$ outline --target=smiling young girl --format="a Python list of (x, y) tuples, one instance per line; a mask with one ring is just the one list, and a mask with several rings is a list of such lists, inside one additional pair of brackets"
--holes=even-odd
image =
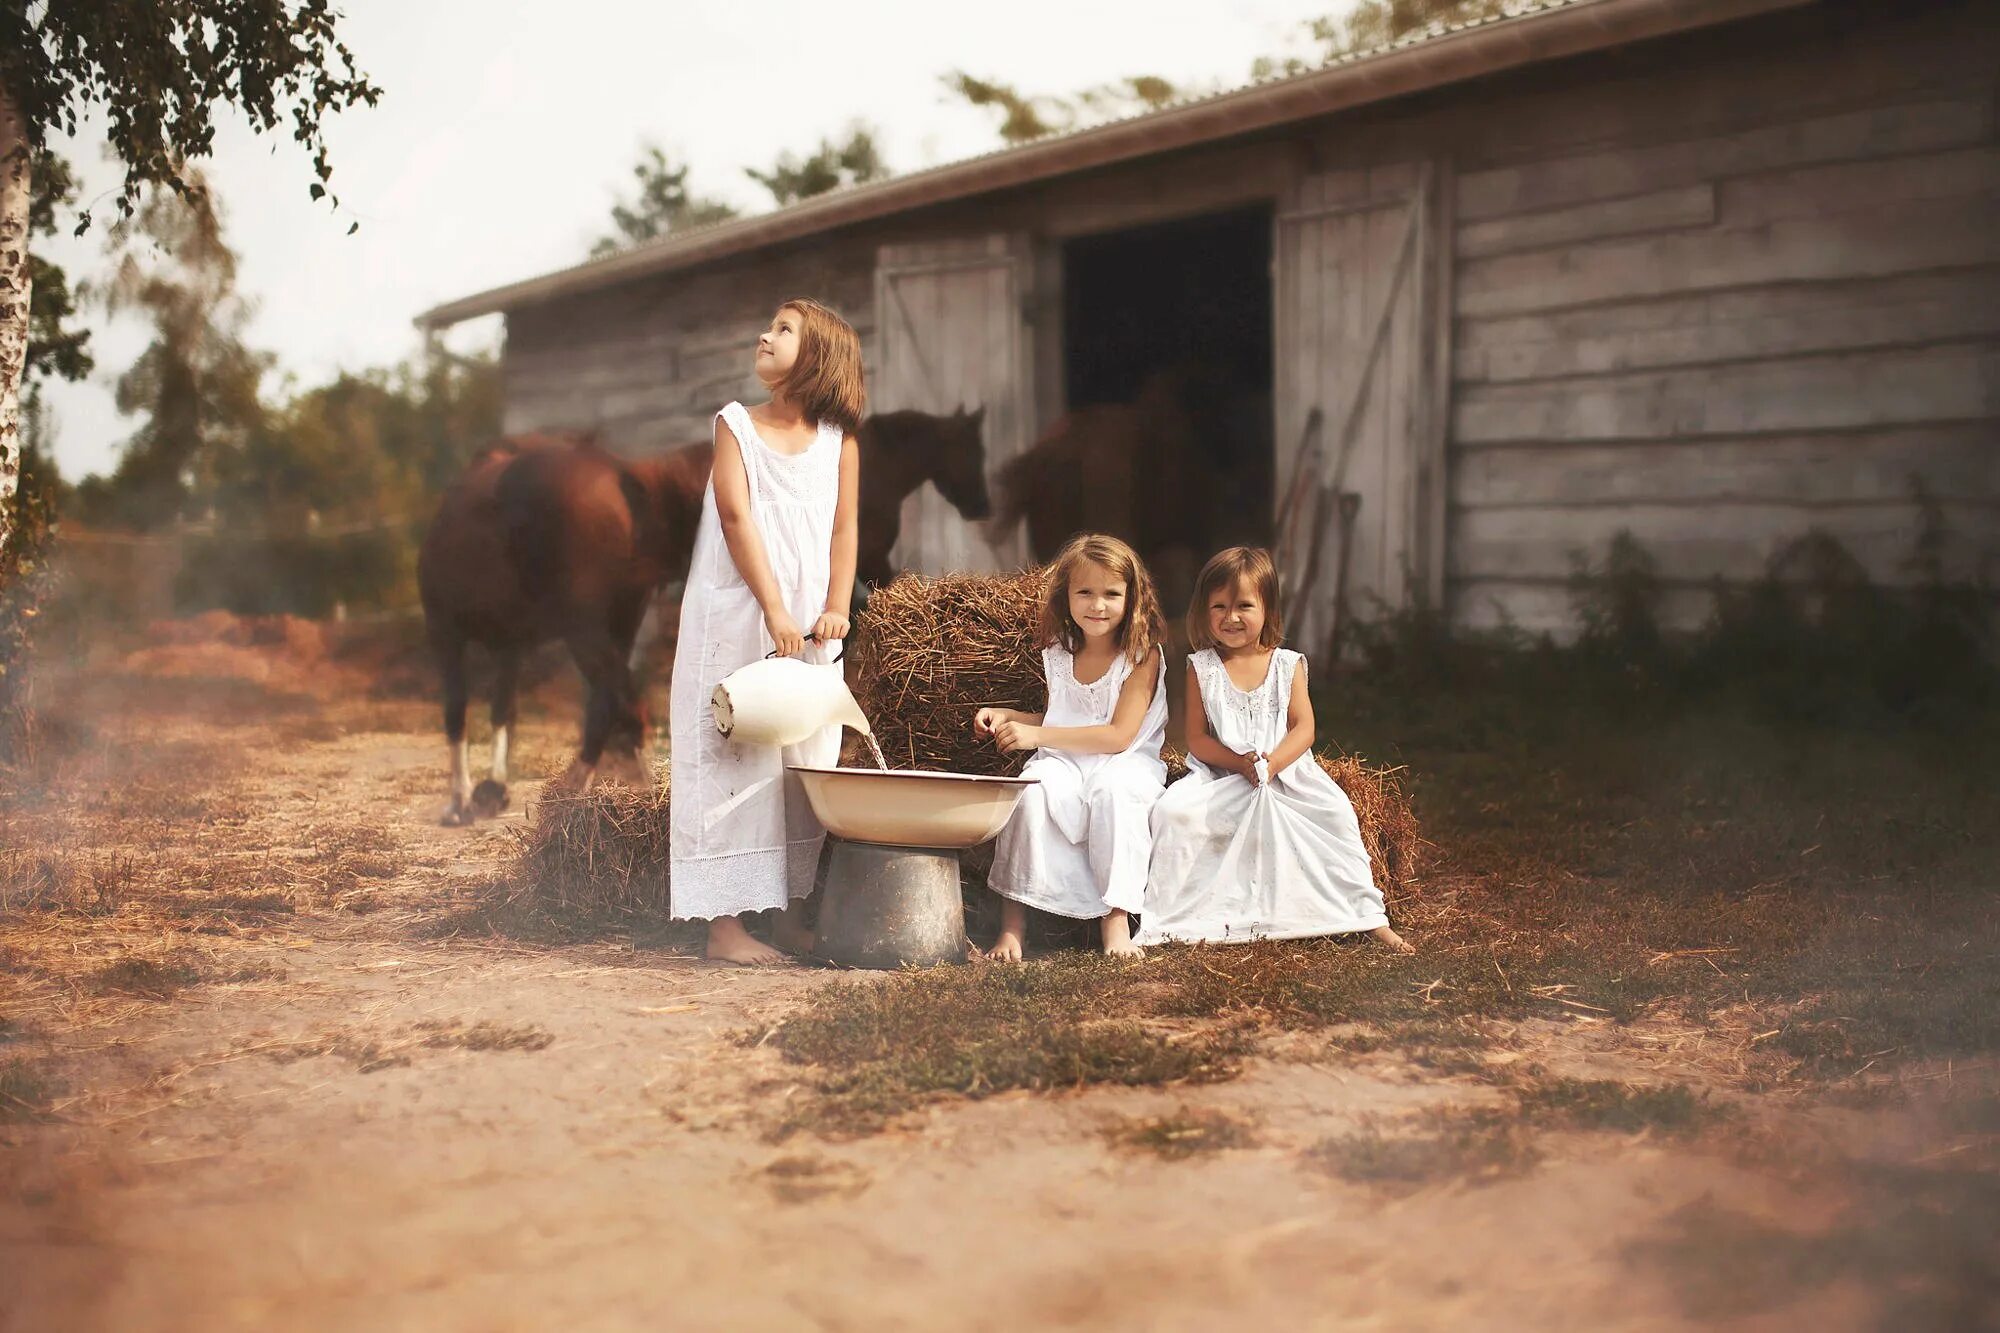
[(1188, 775), (1167, 791), (1154, 810), (1155, 844), (1139, 942), (1147, 945), (1171, 940), (1227, 942), (1367, 932), (1405, 953), (1412, 950), (1389, 925), (1350, 799), (1312, 757), (1316, 728), (1302, 654), (1284, 648), (1275, 565), (1265, 550), (1235, 546), (1211, 558), (1199, 573), (1187, 620), (1191, 644), (1187, 684)]
[(1027, 906), (1076, 919), (1099, 919), (1105, 953), (1129, 956), (1140, 953), (1130, 935), (1130, 917), (1143, 900), (1151, 850), (1150, 815), (1166, 781), (1161, 753), (1167, 719), (1160, 611), (1152, 580), (1131, 547), (1111, 536), (1085, 535), (1072, 539), (1050, 567), (1040, 626), (1049, 707), (1042, 715), (995, 707), (978, 710), (973, 727), (1005, 751), (1038, 750), (1022, 774), (1039, 782), (1027, 788), (998, 841), (988, 884), (1003, 898), (1002, 929), (986, 958), (1017, 962), (1023, 955)]
[(793, 907), (811, 888), (824, 834), (788, 764), (831, 765), (837, 761), (840, 727), (831, 726), (793, 747), (738, 745), (721, 736), (713, 723), (711, 695), (730, 672), (773, 653), (827, 662), (830, 645), (846, 637), (856, 560), (859, 466), (856, 436), (865, 400), (859, 340), (849, 324), (819, 302), (799, 298), (781, 306), (756, 344), (755, 372), (771, 400), (752, 409), (733, 401), (716, 414), (714, 461), (683, 599), (672, 686), (670, 902), (675, 919), (707, 919), (709, 958), (756, 965), (780, 960), (782, 953), (748, 935), (741, 914), (783, 908), (774, 939), (796, 952), (812, 944)]

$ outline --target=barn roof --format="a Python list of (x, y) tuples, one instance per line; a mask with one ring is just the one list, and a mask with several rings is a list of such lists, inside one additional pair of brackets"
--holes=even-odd
[(1429, 29), (1374, 49), (1347, 53), (1307, 72), (1276, 77), (910, 173), (823, 193), (773, 211), (676, 233), (613, 254), (438, 305), (416, 317), (419, 328), (438, 329), (467, 319), (681, 269), (881, 217), (1245, 134), (1511, 69), (1806, 4), (1817, 0), (1516, 0), (1502, 15)]

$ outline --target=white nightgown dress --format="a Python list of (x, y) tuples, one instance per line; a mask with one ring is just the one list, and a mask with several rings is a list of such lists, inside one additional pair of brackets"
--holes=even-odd
[[(1260, 787), (1241, 775), (1217, 772), (1190, 756), (1188, 776), (1170, 786), (1153, 811), (1154, 851), (1137, 942), (1143, 945), (1177, 941), (1239, 942), (1263, 938), (1300, 938), (1371, 930), (1388, 922), (1349, 798), (1308, 752)], [(1220, 744), (1239, 753), (1271, 752), (1286, 733), (1294, 674), (1305, 667), (1301, 654), (1278, 648), (1265, 679), (1253, 692), (1237, 688), (1213, 649), (1191, 654), (1188, 669), (1196, 673), (1209, 732)]]
[[(1025, 767), (1021, 776), (1039, 780), (1026, 789), (999, 837), (988, 884), (1002, 896), (1051, 913), (1077, 919), (1099, 919), (1115, 908), (1137, 913), (1143, 901), (1152, 846), (1151, 809), (1164, 788), (1166, 770), (1161, 756), (1167, 716), (1163, 660), (1138, 735), (1130, 747), (1116, 754), (1076, 754), (1052, 748), (1041, 748)], [(1096, 726), (1110, 722), (1121, 690), (1135, 666), (1122, 653), (1100, 679), (1086, 686), (1076, 680), (1072, 654), (1058, 646), (1044, 649), (1043, 659), (1050, 700), (1043, 724), (1052, 727)]]
[[(738, 744), (722, 737), (713, 722), (713, 688), (734, 670), (762, 658), (774, 648), (755, 597), (737, 569), (721, 530), (712, 479), (706, 491), (681, 612), (680, 635), (672, 672), (671, 757), (670, 914), (675, 919), (705, 919), (784, 906), (810, 892), (825, 834), (788, 764), (831, 766), (838, 760), (841, 727), (832, 724), (792, 747)], [(737, 439), (746, 472), (754, 520), (786, 607), (802, 632), (809, 632), (827, 603), (843, 434), (835, 424), (822, 422), (812, 443), (798, 454), (782, 454), (765, 444), (742, 404), (732, 401), (717, 414)], [(810, 661), (832, 661), (831, 650), (808, 642), (803, 657)]]

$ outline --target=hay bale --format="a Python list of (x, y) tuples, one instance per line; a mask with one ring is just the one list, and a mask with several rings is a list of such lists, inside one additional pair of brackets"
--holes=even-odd
[(850, 684), (892, 766), (989, 775), (1014, 775), (1026, 763), (1026, 753), (1006, 755), (972, 733), (971, 720), (978, 707), (992, 705), (1039, 712), (1047, 701), (1035, 633), (1045, 573), (1037, 567), (1009, 575), (901, 576), (871, 594), (848, 648)]
[(643, 789), (611, 784), (597, 785), (582, 794), (563, 792), (539, 797), (512, 874), (508, 878), (507, 903), (553, 916), (666, 915), (669, 905), (669, 785), (663, 768), (656, 783)]

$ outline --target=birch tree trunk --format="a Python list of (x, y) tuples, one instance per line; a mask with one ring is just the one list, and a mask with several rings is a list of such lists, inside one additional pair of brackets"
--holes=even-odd
[(31, 187), (31, 160), (24, 121), (8, 89), (0, 84), (0, 551), (11, 536), (8, 513), (20, 476), (20, 395), (30, 324), (30, 275), (28, 252)]

